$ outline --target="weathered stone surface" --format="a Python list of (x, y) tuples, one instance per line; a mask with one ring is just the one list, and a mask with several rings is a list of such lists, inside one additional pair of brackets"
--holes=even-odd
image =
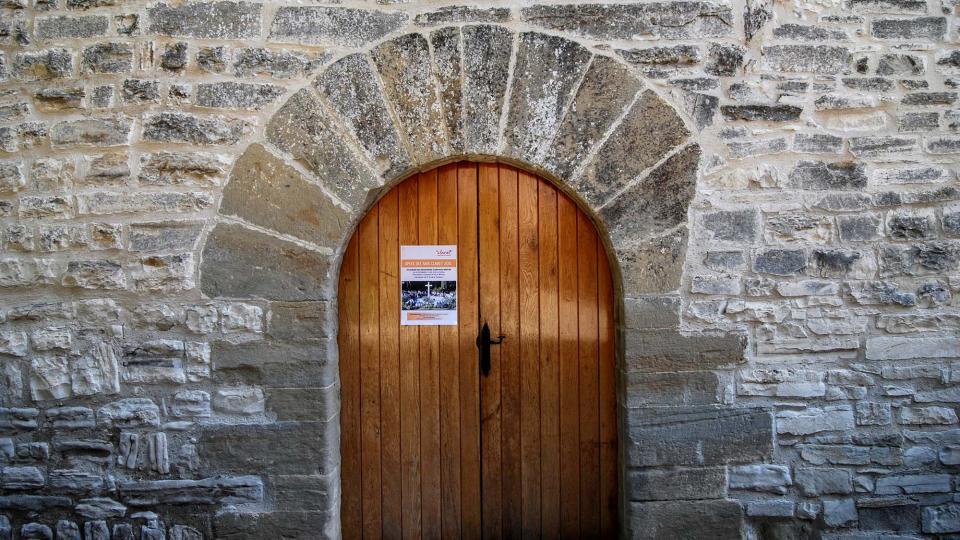
[(858, 189), (866, 186), (867, 180), (864, 167), (861, 163), (849, 162), (834, 163), (811, 161), (799, 161), (789, 174), (790, 183), (795, 187), (802, 189), (820, 190), (825, 189)]
[(841, 499), (837, 500), (825, 500), (823, 503), (823, 519), (825, 524), (832, 527), (838, 527), (847, 526), (857, 521), (858, 517), (857, 508), (853, 499)]
[(243, 83), (228, 81), (215, 83), (202, 83), (196, 86), (195, 103), (201, 107), (224, 109), (238, 109), (259, 110), (275, 101), (286, 92), (284, 88), (275, 85)]
[[(627, 186), (685, 140), (690, 134), (674, 110), (651, 91), (645, 91), (583, 172), (581, 180), (577, 184), (579, 193), (589, 201), (599, 206), (606, 202), (607, 198)], [(687, 168), (693, 164), (694, 156), (688, 156)], [(647, 137), (651, 131), (658, 133), (658, 137)], [(660, 174), (658, 169), (650, 173), (650, 177)], [(674, 168), (665, 174), (674, 174), (679, 171)], [(671, 163), (673, 157), (662, 166), (668, 167), (667, 163)]]
[(796, 274), (803, 273), (807, 265), (806, 253), (802, 250), (772, 249), (768, 249), (757, 253), (754, 259), (753, 266), (754, 272), (783, 276), (788, 276)]
[(653, 372), (684, 371), (713, 368), (737, 364), (743, 361), (744, 340), (739, 336), (731, 334), (723, 336), (683, 336), (677, 333), (657, 332), (627, 332), (624, 337), (628, 345), (626, 359), (627, 364), (632, 371)]
[(109, 74), (129, 72), (132, 68), (133, 62), (133, 50), (130, 44), (111, 42), (93, 45), (84, 49), (81, 55), (80, 67), (82, 72), (96, 74)]
[(838, 405), (819, 408), (812, 408), (801, 411), (782, 411), (777, 414), (777, 430), (779, 434), (796, 435), (806, 435), (826, 431), (845, 431), (854, 429), (855, 425), (853, 409), (847, 405)]
[(298, 173), (258, 145), (252, 145), (238, 161), (224, 194), (220, 210), (224, 215), (235, 215), (249, 222), (320, 245), (335, 247), (345, 228), (348, 220), (346, 213), (326, 196), (319, 187), (304, 180)]
[(762, 409), (709, 408), (668, 409), (629, 409), (627, 421), (629, 428), (626, 456), (629, 466), (708, 465), (762, 461), (772, 456), (773, 448), (773, 430), (771, 413)]
[(628, 525), (631, 538), (646, 539), (670, 538), (683, 539), (692, 539), (709, 537), (734, 539), (743, 536), (743, 510), (738, 502), (730, 500), (717, 500), (715, 501), (683, 501), (630, 503), (631, 519)]
[(464, 149), (469, 152), (481, 154), (495, 154), (499, 147), (500, 120), (506, 94), (514, 37), (510, 32), (501, 27), (485, 25), (463, 27), (462, 32), (462, 95), (464, 123), (463, 128)]
[(947, 25), (946, 19), (942, 17), (921, 17), (913, 19), (875, 19), (871, 25), (871, 32), (874, 37), (881, 39), (915, 39), (938, 40), (942, 39), (946, 31)]
[(666, 470), (636, 470), (628, 472), (629, 478), (628, 483), (630, 491), (627, 495), (631, 501), (688, 500), (709, 499), (720, 499), (726, 497), (727, 475), (725, 468), (721, 467), (704, 467), (702, 468), (685, 468)]
[(850, 472), (842, 469), (822, 468), (797, 468), (795, 475), (795, 480), (799, 488), (804, 495), (810, 497), (819, 497), (825, 495), (843, 495), (853, 493), (853, 487)]
[(452, 23), (507, 22), (510, 18), (510, 9), (498, 7), (485, 8), (469, 6), (444, 6), (432, 11), (420, 14), (415, 17), (414, 22), (419, 25), (425, 26)]
[(122, 518), (126, 513), (126, 507), (113, 499), (105, 498), (90, 498), (79, 500), (75, 510), (79, 515), (88, 519), (99, 519)]
[(945, 505), (926, 507), (922, 509), (922, 532), (934, 534), (943, 533), (960, 532), (960, 505), (954, 504), (943, 504)]
[[(19, 53), (14, 57), (11, 70), (14, 77), (24, 81), (33, 81), (66, 78), (72, 71), (73, 54), (66, 49), (56, 48), (33, 52), (27, 52)], [(0, 70), (2, 76), (4, 70)]]
[(355, 208), (362, 204), (368, 188), (378, 185), (379, 181), (345, 143), (343, 135), (336, 132), (333, 120), (308, 90), (302, 90), (289, 99), (267, 125), (266, 134), (269, 141), (306, 165), (326, 187), (333, 191), (342, 200)]
[(762, 105), (759, 104), (755, 105), (727, 105), (719, 107), (721, 112), (727, 120), (760, 121), (782, 122), (787, 121), (796, 120), (802, 112), (802, 108), (796, 106), (784, 104)]
[(218, 224), (211, 233), (204, 248), (201, 269), (201, 289), (210, 297), (261, 297), (270, 299), (295, 301), (325, 299), (327, 295), (326, 275), (329, 265), (328, 256), (238, 225)]
[(763, 57), (766, 67), (774, 71), (787, 72), (807, 72), (824, 75), (841, 73), (846, 70), (850, 61), (850, 53), (847, 48), (827, 45), (771, 45), (763, 48)]
[(463, 109), (462, 74), (462, 35), (459, 27), (447, 27), (435, 31), (430, 34), (430, 41), (433, 52), (434, 70), (438, 85), (439, 99), (442, 105), (448, 140), (448, 144), (452, 152), (464, 152), (464, 133), (465, 119), (462, 114)]
[(359, 47), (377, 40), (400, 28), (410, 19), (404, 12), (394, 11), (388, 12), (329, 6), (294, 6), (279, 8), (271, 26), (270, 41), (312, 44), (329, 44), (347, 47)]
[(126, 428), (134, 428), (151, 426), (158, 427), (160, 422), (159, 409), (152, 400), (144, 398), (127, 398), (103, 406), (97, 412), (98, 423), (103, 427)]
[(782, 495), (786, 493), (788, 486), (793, 485), (789, 469), (785, 466), (761, 464), (729, 467), (729, 488), (736, 490), (748, 490), (773, 493)]
[(399, 122), (414, 162), (429, 163), (447, 155), (442, 111), (437, 102), (437, 85), (434, 78), (428, 41), (422, 34), (408, 34), (379, 45), (370, 54), (378, 70), (386, 95)]
[(894, 337), (878, 336), (869, 338), (866, 345), (866, 358), (870, 360), (897, 360), (919, 358), (950, 358), (956, 356), (956, 352), (960, 346), (960, 339), (950, 337), (917, 339), (906, 337)]
[(600, 215), (607, 224), (612, 242), (616, 244), (625, 244), (666, 231), (686, 221), (687, 208), (695, 190), (697, 172), (701, 152), (699, 146), (692, 145), (670, 158), (640, 181), (622, 193), (611, 203), (600, 210)]
[(150, 32), (163, 35), (216, 39), (253, 39), (260, 36), (260, 24), (261, 4), (243, 1), (214, 1), (210, 2), (197, 2), (180, 5), (172, 5), (161, 3), (147, 9)]
[(58, 16), (37, 18), (35, 22), (35, 34), (40, 40), (49, 41), (54, 41), (66, 39), (89, 38), (105, 35), (108, 28), (109, 21), (106, 16), (91, 15), (87, 16)]
[(588, 65), (591, 55), (584, 47), (572, 41), (555, 36), (528, 32), (520, 34), (510, 100), (509, 114), (504, 135), (506, 155), (532, 162), (538, 155), (542, 147), (552, 139), (558, 128), (564, 113)]
[(592, 147), (601, 140), (606, 131), (624, 112), (642, 85), (628, 70), (611, 58), (598, 56), (593, 59), (567, 112), (563, 119), (552, 144), (541, 157), (542, 162), (560, 177), (567, 178), (578, 168)]
[(59, 122), (53, 126), (50, 133), (51, 141), (55, 146), (71, 146), (75, 145), (98, 146), (114, 146), (127, 144), (132, 126), (132, 119), (123, 115), (111, 117)]
[(343, 119), (385, 177), (391, 178), (398, 176), (412, 164), (405, 150), (399, 134), (391, 118), (375, 74), (366, 56), (359, 54), (353, 54), (338, 61), (325, 71), (314, 83), (316, 87)]
[(703, 216), (703, 226), (715, 240), (752, 243), (757, 236), (757, 212), (753, 210), (736, 210), (732, 211), (720, 211), (707, 214)]
[(237, 504), (260, 501), (263, 496), (263, 484), (259, 477), (251, 476), (228, 477), (224, 476), (195, 480), (163, 480), (119, 482), (118, 487), (121, 500), (129, 506), (151, 506), (161, 504), (214, 504), (218, 503)]
[(208, 145), (237, 143), (250, 127), (245, 121), (217, 116), (206, 116), (202, 117), (182, 113), (164, 112), (147, 116), (144, 120), (143, 138), (147, 140), (159, 142), (178, 143), (204, 144)]
[(875, 494), (882, 495), (918, 494), (929, 493), (948, 493), (952, 490), (951, 477), (946, 474), (907, 474), (905, 475), (888, 476), (877, 479)]
[(236, 76), (269, 75), (276, 79), (285, 79), (299, 76), (310, 70), (314, 61), (303, 53), (284, 50), (277, 51), (258, 47), (240, 49), (232, 66)]
[(179, 71), (184, 69), (187, 64), (187, 48), (188, 46), (186, 42), (178, 42), (166, 46), (163, 53), (160, 58), (160, 67), (169, 71)]
[(628, 373), (626, 382), (627, 392), (626, 405), (630, 407), (648, 405), (706, 405), (719, 402), (719, 397), (721, 385), (716, 373), (704, 372), (664, 373)]
[(901, 407), (899, 410), (899, 416), (898, 421), (902, 424), (925, 425), (948, 425), (958, 423), (958, 418), (956, 413), (953, 408), (930, 406), (932, 407)]
[(708, 2), (695, 1), (691, 2), (657, 2), (641, 4), (587, 4), (537, 5), (520, 9), (522, 19), (531, 24), (554, 30), (569, 32), (589, 38), (603, 40), (629, 40), (644, 37), (671, 39), (722, 37), (732, 33), (732, 14), (729, 7)]

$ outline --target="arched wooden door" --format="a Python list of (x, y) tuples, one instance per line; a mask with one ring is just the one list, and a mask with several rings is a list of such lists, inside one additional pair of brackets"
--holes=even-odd
[[(535, 538), (616, 537), (617, 524), (617, 445), (613, 290), (606, 254), (592, 223), (570, 199), (545, 180), (503, 164), (460, 162), (419, 174), (394, 187), (365, 217), (347, 247), (339, 279), (339, 351), (342, 392), (342, 525), (344, 538)], [(400, 245), (457, 245), (458, 261), (458, 322), (456, 326), (400, 326)], [(488, 323), (492, 336), (505, 335), (502, 344), (491, 347), (491, 368), (487, 376), (480, 372), (477, 339), (482, 323)]]

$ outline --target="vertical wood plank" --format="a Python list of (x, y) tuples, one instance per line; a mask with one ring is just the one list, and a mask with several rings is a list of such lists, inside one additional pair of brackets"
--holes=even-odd
[[(442, 536), (446, 538), (458, 538), (460, 534), (460, 407), (459, 384), (459, 335), (457, 326), (440, 326), (439, 332), (440, 422), (441, 448), (441, 484)], [(458, 243), (457, 165), (449, 165), (439, 168), (437, 189), (438, 205), (438, 245), (452, 245)], [(458, 317), (462, 310), (458, 308)]]
[(478, 318), (479, 312), (478, 210), (477, 189), (478, 165), (462, 161), (457, 168), (458, 194), (458, 259), (458, 301), (460, 308), (458, 315), (460, 351), (460, 385), (461, 471), (462, 539), (469, 540), (479, 538), (481, 529), (481, 510), (480, 387), (477, 350), (475, 340), (479, 330)]
[(584, 213), (578, 211), (578, 257), (579, 385), (580, 452), (580, 534), (584, 537), (597, 537), (600, 529), (599, 448), (599, 374), (598, 364), (599, 348), (598, 329), (597, 236), (592, 223)]
[(568, 198), (558, 195), (559, 277), (559, 292), (560, 385), (559, 392), (560, 409), (561, 489), (561, 537), (570, 538), (580, 536), (580, 461), (579, 406), (578, 295), (577, 208)]
[[(422, 496), (420, 446), (421, 427), (420, 416), (420, 395), (419, 332), (417, 326), (401, 326), (399, 331), (401, 371), (400, 375), (401, 393), (401, 427), (402, 482), (403, 534), (404, 538), (417, 539), (421, 537), (421, 500)], [(415, 178), (404, 182), (397, 187), (399, 215), (399, 244), (404, 245), (416, 245), (418, 241), (418, 184)]]
[(401, 498), (402, 494), (401, 473), (399, 339), (399, 274), (398, 221), (398, 192), (392, 189), (378, 202), (379, 210), (378, 228), (379, 232), (379, 269), (381, 414), (381, 449), (382, 513), (384, 536), (388, 538), (400, 538), (402, 530)]
[(539, 537), (541, 528), (540, 405), (539, 336), (539, 250), (538, 227), (538, 182), (535, 177), (520, 171), (518, 181), (519, 230), (518, 234), (519, 256), (519, 281), (520, 405), (521, 469), (522, 487), (521, 492), (522, 530), (524, 537)]
[[(441, 465), (439, 395), (439, 334), (437, 326), (420, 326), (419, 330), (420, 334), (420, 374), (421, 396), (421, 417), (423, 428), (421, 433), (422, 485), (423, 500), (422, 505), (422, 533), (425, 538), (439, 538), (441, 521)], [(419, 174), (418, 185), (418, 225), (419, 241), (421, 245), (433, 245), (437, 243), (438, 218), (437, 183), (437, 170)]]
[(542, 538), (560, 538), (560, 495), (561, 491), (560, 440), (560, 430), (559, 311), (558, 222), (557, 191), (548, 181), (540, 180), (538, 184), (538, 215), (540, 306), (540, 360), (541, 394), (542, 521)]
[(344, 539), (360, 538), (362, 518), (361, 485), (361, 436), (360, 359), (359, 288), (357, 235), (353, 235), (345, 251), (339, 277), (338, 290), (338, 347), (340, 363), (341, 398), (342, 402), (340, 415), (342, 428), (341, 447), (341, 516)]
[(617, 427), (614, 293), (608, 258), (603, 245), (598, 241), (597, 253), (598, 267), (598, 299), (599, 303), (598, 316), (599, 340), (600, 454), (601, 529), (600, 536), (604, 538), (616, 537), (618, 522), (618, 500), (617, 485), (618, 463)]
[[(501, 424), (501, 361), (499, 348), (494, 346), (491, 350), (491, 370), (489, 375), (481, 378), (481, 440), (483, 531), (483, 538), (500, 538), (502, 534), (502, 485), (501, 462), (502, 439)], [(500, 308), (499, 188), (498, 165), (481, 163), (479, 167), (478, 192), (479, 210), (480, 306), (480, 324), (487, 323), (493, 336), (501, 335), (499, 306)]]
[(379, 346), (379, 290), (378, 225), (379, 207), (374, 207), (361, 222), (359, 229), (359, 259), (360, 281), (359, 285), (360, 335), (362, 444), (361, 448), (363, 515), (363, 538), (380, 538), (382, 533), (381, 492), (382, 483), (381, 478), (380, 369)]
[(500, 164), (499, 170), (500, 228), (499, 234), (500, 266), (500, 333), (506, 337), (500, 347), (500, 362), (493, 365), (493, 370), (499, 370), (501, 390), (502, 462), (503, 538), (519, 538), (522, 526), (522, 466), (521, 445), (520, 374), (519, 281), (519, 243), (518, 174), (516, 169)]

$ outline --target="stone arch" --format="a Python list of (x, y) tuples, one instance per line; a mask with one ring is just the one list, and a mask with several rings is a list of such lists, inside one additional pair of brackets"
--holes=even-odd
[[(312, 405), (294, 407), (281, 398), (268, 406), (282, 408), (277, 420), (319, 419), (324, 422), (316, 457), (326, 490), (326, 510), (335, 517), (338, 506), (338, 414), (335, 299), (339, 258), (356, 224), (382, 193), (415, 172), (457, 159), (503, 160), (551, 180), (581, 204), (607, 239), (621, 313), (619, 325), (620, 405), (631, 405), (629, 371), (648, 362), (640, 371), (680, 371), (708, 358), (715, 364), (736, 361), (743, 345), (738, 337), (686, 337), (679, 334), (679, 301), (669, 294), (679, 289), (687, 238), (687, 208), (695, 192), (701, 154), (692, 125), (622, 61), (567, 38), (536, 32), (516, 32), (498, 25), (471, 25), (405, 34), (336, 60), (285, 102), (267, 123), (262, 142), (250, 145), (236, 163), (224, 192), (217, 220), (203, 247), (200, 286), (206, 296), (269, 301), (273, 331), (269, 336), (279, 364), (293, 359), (314, 362), (298, 388), (291, 389), (289, 400), (308, 397)], [(645, 421), (625, 408), (621, 420), (624, 490), (633, 490), (625, 467), (667, 447), (640, 447), (629, 435), (631, 424)], [(628, 504), (621, 515), (627, 528), (633, 518)], [(293, 492), (308, 486), (273, 486)], [(676, 435), (667, 434), (665, 444), (676, 444)]]

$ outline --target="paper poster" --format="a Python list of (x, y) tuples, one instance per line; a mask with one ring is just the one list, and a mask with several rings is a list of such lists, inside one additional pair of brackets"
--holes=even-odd
[(455, 245), (416, 245), (400, 247), (401, 313), (401, 325), (457, 325), (457, 253)]

